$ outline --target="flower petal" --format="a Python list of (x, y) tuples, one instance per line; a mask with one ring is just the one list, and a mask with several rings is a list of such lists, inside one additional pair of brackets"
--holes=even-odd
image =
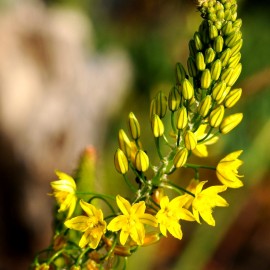
[(133, 240), (139, 245), (143, 245), (144, 241), (145, 234), (145, 230), (143, 224), (139, 223), (137, 223), (131, 230), (130, 235)]
[(81, 231), (83, 232), (87, 230), (88, 228), (88, 220), (89, 218), (85, 216), (78, 216), (64, 222), (65, 226), (71, 229)]
[(125, 245), (126, 242), (129, 235), (129, 232), (124, 230), (121, 230), (120, 237), (120, 241), (121, 245)]
[(129, 215), (131, 207), (130, 203), (125, 199), (119, 195), (116, 196), (116, 201), (119, 208), (124, 215)]
[(121, 230), (127, 223), (127, 217), (123, 215), (119, 215), (121, 216), (118, 216), (111, 220), (107, 227), (107, 229), (114, 232), (117, 231)]
[(146, 214), (141, 215), (139, 218), (140, 222), (145, 223), (143, 224), (147, 224), (151, 226), (156, 227), (158, 226), (157, 220), (153, 215), (145, 213)]
[(130, 210), (130, 212), (134, 214), (139, 216), (144, 214), (146, 208), (145, 203), (144, 201), (140, 201), (139, 203), (135, 203), (134, 206), (133, 204)]
[(177, 222), (173, 222), (172, 221), (171, 226), (169, 226), (168, 230), (171, 234), (173, 236), (176, 238), (181, 240), (183, 235), (180, 224)]

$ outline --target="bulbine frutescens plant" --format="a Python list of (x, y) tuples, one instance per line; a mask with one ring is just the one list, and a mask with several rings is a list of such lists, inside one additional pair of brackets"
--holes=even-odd
[[(36, 257), (33, 265), (35, 269), (113, 269), (126, 267), (126, 259), (140, 247), (157, 242), (161, 237), (169, 234), (178, 239), (182, 239), (181, 221), (187, 221), (201, 223), (202, 220), (211, 226), (215, 226), (215, 220), (212, 214), (213, 208), (229, 206), (227, 202), (220, 194), (228, 188), (240, 188), (243, 184), (237, 171), (242, 162), (238, 158), (242, 151), (240, 150), (230, 153), (214, 166), (190, 163), (190, 157), (194, 155), (200, 158), (208, 157), (207, 145), (216, 143), (221, 134), (227, 134), (242, 121), (242, 113), (230, 114), (230, 109), (240, 100), (242, 89), (233, 87), (242, 70), (240, 50), (243, 42), (240, 29), (242, 24), (241, 19), (237, 19), (237, 4), (235, 0), (206, 0), (199, 3), (198, 8), (203, 19), (201, 24), (189, 43), (189, 57), (187, 61), (187, 69), (180, 63), (176, 64), (176, 80), (167, 97), (163, 92), (158, 92), (150, 104), (150, 122), (157, 152), (158, 162), (152, 163), (141, 140), (141, 127), (134, 113), (130, 113), (128, 119), (130, 136), (122, 128), (118, 135), (119, 146), (114, 157), (114, 163), (117, 171), (122, 175), (132, 194), (128, 199), (123, 193), (115, 196), (94, 193), (92, 190), (78, 190), (74, 178), (62, 172), (57, 171), (58, 180), (51, 182), (52, 192), (59, 206), (58, 211), (55, 215), (55, 233), (51, 246)], [(171, 181), (171, 176), (178, 170), (187, 169), (195, 171), (187, 186), (183, 186), (183, 181)], [(200, 177), (201, 169), (214, 170), (221, 185), (214, 185), (209, 181)], [(94, 198), (103, 201), (102, 206), (93, 203)]]

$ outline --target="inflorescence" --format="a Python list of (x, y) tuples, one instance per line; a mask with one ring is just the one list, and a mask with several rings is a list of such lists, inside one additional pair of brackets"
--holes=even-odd
[[(240, 49), (243, 43), (241, 30), (242, 20), (237, 17), (237, 4), (235, 0), (206, 0), (200, 2), (198, 8), (203, 19), (201, 24), (189, 43), (189, 57), (187, 61), (187, 71), (181, 63), (176, 64), (176, 80), (167, 97), (162, 91), (157, 93), (150, 104), (150, 122), (157, 152), (158, 163), (153, 165), (141, 142), (141, 127), (134, 113), (129, 114), (128, 120), (130, 136), (122, 128), (118, 135), (119, 146), (114, 157), (115, 168), (122, 175), (132, 195), (128, 199), (123, 195), (114, 196), (94, 193), (83, 190), (79, 192), (74, 178), (57, 170), (58, 180), (51, 182), (53, 193), (59, 207), (55, 217), (55, 235), (49, 248), (38, 254), (33, 263), (35, 269), (84, 269), (110, 269), (120, 267), (125, 268), (127, 258), (141, 246), (156, 243), (161, 237), (169, 234), (178, 239), (182, 239), (181, 221), (185, 221), (201, 223), (201, 219), (211, 226), (215, 226), (215, 220), (212, 214), (213, 208), (229, 206), (227, 202), (220, 194), (228, 188), (240, 188), (243, 184), (237, 171), (242, 162), (239, 157), (243, 150), (232, 152), (218, 162), (217, 166), (212, 166), (189, 163), (192, 154), (199, 159), (208, 156), (208, 145), (216, 143), (220, 135), (229, 133), (241, 122), (243, 115), (239, 113), (230, 114), (230, 108), (235, 106), (242, 94), (242, 88), (233, 88), (242, 70)], [(187, 168), (195, 173), (187, 186), (181, 186), (179, 181), (172, 181), (170, 176)], [(201, 169), (214, 170), (221, 185), (213, 185), (210, 180), (200, 179)], [(93, 204), (93, 199), (100, 199), (110, 212), (103, 210)], [(86, 202), (85, 195), (89, 198)]]

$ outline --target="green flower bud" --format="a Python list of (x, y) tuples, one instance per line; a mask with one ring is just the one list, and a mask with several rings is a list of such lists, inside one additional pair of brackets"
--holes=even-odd
[(237, 4), (233, 4), (230, 9), (232, 14), (236, 12), (237, 12)]
[(226, 87), (223, 93), (217, 101), (217, 104), (221, 104), (223, 102), (227, 95), (230, 91), (231, 87)]
[(145, 172), (149, 167), (149, 159), (146, 153), (142, 150), (138, 150), (135, 157), (135, 166), (138, 171), (140, 171)]
[(242, 47), (243, 43), (243, 39), (240, 39), (231, 49), (231, 55), (232, 57), (238, 53)]
[(218, 20), (214, 22), (215, 27), (219, 30), (222, 28), (223, 22), (220, 20)]
[(222, 67), (225, 67), (227, 64), (231, 56), (231, 50), (232, 49), (228, 48), (222, 52), (220, 58), (220, 59), (222, 63)]
[(167, 109), (167, 98), (163, 92), (161, 90), (156, 96), (155, 101), (156, 99), (156, 111), (155, 113), (161, 118), (163, 118), (165, 116)]
[(224, 10), (218, 10), (216, 14), (218, 19), (221, 20), (223, 20), (225, 15), (224, 12)]
[(126, 174), (128, 170), (128, 161), (126, 156), (123, 151), (119, 148), (118, 148), (114, 156), (114, 162), (116, 170), (121, 174)]
[(227, 84), (227, 85), (231, 87), (232, 86), (233, 86), (239, 77), (241, 73), (242, 69), (242, 65), (240, 62), (233, 70), (233, 72)]
[(207, 95), (201, 102), (198, 108), (198, 113), (203, 117), (207, 116), (208, 113), (211, 107), (212, 103), (212, 99), (210, 95)]
[(229, 10), (225, 10), (224, 14), (224, 18), (226, 21), (230, 21), (231, 19), (231, 11)]
[(216, 22), (217, 21), (217, 17), (215, 13), (210, 13), (208, 17), (209, 20), (213, 22)]
[(211, 69), (211, 76), (212, 80), (218, 81), (217, 80), (219, 79), (221, 72), (222, 67), (222, 63), (221, 60), (218, 59), (212, 64)]
[(187, 63), (189, 75), (192, 77), (196, 77), (197, 73), (197, 69), (195, 61), (193, 58), (194, 57), (189, 57)]
[(237, 19), (237, 12), (233, 13), (231, 16), (231, 20), (234, 21)]
[(233, 22), (233, 27), (239, 29), (241, 28), (242, 24), (242, 19), (239, 18)]
[(238, 88), (231, 90), (229, 93), (226, 97), (224, 102), (224, 106), (227, 108), (231, 108), (232, 107), (237, 103), (240, 98), (242, 93), (242, 89), (241, 88)]
[(236, 45), (238, 41), (242, 38), (242, 34), (241, 31), (238, 31), (234, 32), (225, 38), (225, 45), (230, 48), (231, 48), (235, 45)]
[(202, 52), (198, 52), (196, 55), (196, 65), (197, 69), (201, 71), (205, 69), (206, 65), (204, 59), (203, 53)]
[(188, 79), (184, 79), (182, 83), (182, 94), (184, 98), (185, 99), (189, 100), (193, 97), (194, 93), (194, 89), (192, 85)]
[(154, 136), (154, 137), (158, 138), (156, 137), (161, 137), (164, 133), (164, 125), (159, 116), (155, 114), (152, 119), (151, 125)]
[(221, 80), (223, 80), (228, 86), (228, 84), (230, 80), (232, 75), (233, 75), (234, 69), (232, 68), (226, 68), (228, 69), (224, 69), (222, 72), (221, 76)]
[(214, 39), (213, 48), (217, 53), (219, 53), (223, 50), (223, 46), (224, 42), (223, 37), (219, 35), (220, 36), (218, 36)]
[(204, 69), (206, 70), (203, 70), (201, 78), (201, 88), (206, 89), (210, 87), (212, 81), (211, 78), (211, 74), (209, 69)]
[(242, 113), (235, 113), (237, 114), (233, 114), (224, 118), (219, 128), (219, 129), (222, 134), (226, 134), (230, 132), (232, 130), (242, 121), (243, 115)]
[(188, 114), (186, 109), (187, 108), (183, 106), (179, 108), (178, 112), (177, 125), (177, 129), (183, 129), (187, 126), (188, 122)]
[(124, 152), (126, 156), (130, 157), (131, 151), (131, 143), (128, 137), (123, 129), (121, 129), (119, 130), (118, 139), (120, 149)]
[(226, 89), (226, 83), (223, 81), (219, 81), (221, 82), (216, 83), (213, 88), (212, 93), (212, 95), (213, 99), (217, 101), (218, 102), (222, 99)]
[(216, 54), (214, 50), (210, 47), (211, 48), (206, 49), (205, 54), (205, 63), (208, 64), (212, 62), (213, 62), (213, 61), (215, 58)]
[(173, 160), (174, 166), (177, 168), (179, 168), (185, 165), (186, 162), (188, 157), (188, 150), (185, 148), (181, 148), (183, 149), (179, 149), (176, 154)]
[(216, 25), (211, 24), (209, 27), (209, 35), (210, 39), (215, 39), (218, 35), (218, 31), (216, 27), (214, 26)]
[(169, 110), (173, 111), (172, 112), (176, 111), (179, 107), (180, 101), (181, 103), (181, 98), (178, 91), (176, 87), (174, 85), (170, 91), (168, 97), (168, 104)]
[(129, 126), (132, 138), (135, 140), (137, 140), (140, 136), (140, 126), (138, 121), (133, 112), (130, 112), (129, 117)]
[(193, 57), (195, 57), (197, 52), (195, 44), (195, 41), (194, 40), (190, 40), (189, 43), (189, 47), (190, 55)]
[(182, 82), (186, 77), (186, 72), (182, 64), (181, 63), (177, 63), (176, 66), (176, 75), (177, 83), (181, 84)]
[(241, 59), (241, 54), (239, 51), (238, 53), (229, 59), (228, 63), (228, 67), (230, 67), (235, 68), (238, 64)]
[(195, 47), (197, 51), (201, 51), (203, 48), (203, 43), (201, 39), (200, 33), (199, 32), (195, 32), (194, 37)]
[(222, 105), (220, 105), (214, 109), (210, 114), (209, 118), (209, 122), (211, 127), (218, 127), (221, 123), (222, 119), (223, 121), (224, 113), (224, 106)]
[(189, 131), (188, 130), (185, 134), (184, 139), (185, 146), (188, 150), (192, 150), (196, 148), (197, 144), (197, 140), (196, 136), (193, 132)]
[(223, 34), (227, 36), (229, 35), (234, 31), (232, 22), (231, 21), (227, 21), (222, 28), (222, 30)]

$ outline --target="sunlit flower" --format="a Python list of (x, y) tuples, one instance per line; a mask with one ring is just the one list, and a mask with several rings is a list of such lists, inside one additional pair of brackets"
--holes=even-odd
[(237, 177), (244, 177), (238, 175), (238, 169), (243, 163), (244, 162), (238, 159), (239, 155), (243, 152), (240, 150), (232, 153), (231, 153), (222, 159), (217, 166), (216, 171), (217, 176), (221, 183), (231, 188), (238, 188), (243, 186), (243, 182)]
[(212, 215), (212, 209), (217, 206), (222, 207), (228, 206), (228, 204), (225, 199), (218, 195), (218, 193), (225, 191), (228, 187), (222, 185), (214, 186), (209, 187), (203, 190), (202, 191), (204, 184), (208, 181), (201, 181), (196, 187), (195, 193), (195, 197), (192, 203), (192, 208), (194, 217), (199, 224), (200, 220), (199, 216), (201, 216), (203, 220), (207, 223), (212, 226), (215, 226), (215, 221)]
[(113, 232), (121, 230), (120, 237), (120, 243), (124, 246), (129, 236), (139, 245), (143, 245), (144, 241), (145, 233), (144, 223), (156, 227), (157, 225), (157, 221), (155, 217), (149, 214), (145, 213), (146, 207), (145, 202), (141, 201), (132, 205), (125, 199), (119, 195), (117, 195), (116, 200), (117, 204), (119, 208), (123, 214), (116, 217), (109, 223), (107, 229), (113, 231)]
[(181, 227), (179, 221), (181, 219), (190, 221), (194, 221), (193, 215), (186, 209), (183, 206), (185, 202), (185, 198), (183, 196), (179, 196), (175, 198), (170, 201), (169, 200), (168, 196), (165, 196), (161, 198), (160, 205), (161, 208), (156, 215), (156, 217), (160, 226), (160, 230), (163, 235), (167, 237), (167, 229), (171, 235), (172, 234), (175, 238), (182, 239), (182, 232)]
[(66, 221), (65, 226), (71, 229), (83, 232), (85, 232), (80, 240), (79, 245), (82, 249), (83, 248), (88, 244), (90, 248), (95, 249), (98, 245), (102, 236), (103, 236), (106, 230), (106, 223), (103, 219), (103, 214), (101, 210), (96, 208), (95, 206), (86, 202), (82, 200), (81, 199), (80, 204), (80, 205), (87, 215), (88, 216), (78, 216)]
[(50, 183), (53, 190), (53, 194), (56, 199), (57, 203), (60, 205), (59, 212), (63, 212), (68, 210), (67, 219), (72, 215), (75, 209), (77, 200), (76, 193), (76, 184), (73, 178), (67, 174), (56, 170), (56, 174), (59, 178), (59, 180), (53, 181)]
[[(200, 157), (206, 157), (208, 156), (208, 152), (207, 145), (211, 145), (217, 142), (218, 138), (219, 137), (215, 136), (214, 137), (204, 142), (201, 142), (197, 143), (196, 148), (192, 150), (192, 153), (197, 156)], [(208, 125), (206, 124), (202, 124), (195, 133), (197, 140), (198, 141), (199, 141), (205, 137), (207, 133), (206, 130), (206, 129)], [(211, 134), (209, 137), (212, 136)]]

